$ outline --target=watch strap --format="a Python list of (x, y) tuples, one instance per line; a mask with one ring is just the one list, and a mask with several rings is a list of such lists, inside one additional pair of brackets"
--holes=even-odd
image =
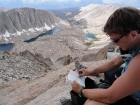
[(79, 97), (84, 97), (83, 93), (82, 92), (83, 88), (82, 88), (79, 93)]

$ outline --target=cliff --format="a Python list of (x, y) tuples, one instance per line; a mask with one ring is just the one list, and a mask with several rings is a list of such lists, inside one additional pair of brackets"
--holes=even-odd
[(33, 37), (37, 36), (37, 35), (47, 31), (48, 30), (53, 29), (55, 27), (69, 26), (69, 24), (65, 21), (62, 20), (57, 17), (52, 13), (44, 10), (38, 10), (31, 8), (19, 8), (15, 9), (11, 9), (6, 11), (0, 11), (0, 39), (1, 43), (10, 42), (15, 42), (19, 40), (21, 40), (20, 41), (29, 39)]

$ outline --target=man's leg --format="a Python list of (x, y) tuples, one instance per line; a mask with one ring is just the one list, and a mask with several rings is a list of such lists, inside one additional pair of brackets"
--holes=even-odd
[(87, 100), (84, 104), (85, 105), (109, 105), (104, 103), (103, 103), (92, 100), (88, 99)]
[(128, 96), (124, 98), (117, 101), (117, 102), (110, 104), (111, 105), (140, 105), (130, 96)]

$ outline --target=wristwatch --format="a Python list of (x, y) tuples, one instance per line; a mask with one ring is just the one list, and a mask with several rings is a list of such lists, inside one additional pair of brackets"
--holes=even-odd
[(79, 97), (84, 97), (83, 93), (82, 92), (83, 88), (82, 88), (79, 93), (79, 95), (78, 93)]

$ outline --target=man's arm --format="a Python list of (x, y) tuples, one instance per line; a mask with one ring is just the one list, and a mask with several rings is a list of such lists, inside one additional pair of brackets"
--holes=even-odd
[(140, 63), (139, 65), (140, 59), (140, 54), (138, 55), (134, 58), (133, 59), (130, 63), (127, 71), (114, 82), (110, 88), (106, 89), (83, 89), (83, 92), (82, 90), (83, 95), (89, 99), (90, 99), (101, 102), (108, 103), (113, 103), (118, 100), (123, 98), (140, 90), (140, 75), (139, 77), (140, 71)]
[[(93, 75), (100, 73), (103, 73), (107, 71), (113, 70), (120, 67), (124, 62), (121, 56), (117, 56), (117, 57), (107, 62), (100, 66), (94, 68), (90, 68), (89, 72), (90, 70), (90, 73), (88, 74)], [(83, 76), (82, 73), (81, 76)]]
[(96, 67), (91, 67), (86, 69), (84, 68), (80, 69), (81, 73), (79, 73), (79, 76), (85, 76), (92, 75), (96, 75), (100, 73), (104, 73), (104, 72), (112, 70), (120, 67), (124, 62), (121, 56), (117, 56), (117, 57), (107, 62), (100, 66)]

